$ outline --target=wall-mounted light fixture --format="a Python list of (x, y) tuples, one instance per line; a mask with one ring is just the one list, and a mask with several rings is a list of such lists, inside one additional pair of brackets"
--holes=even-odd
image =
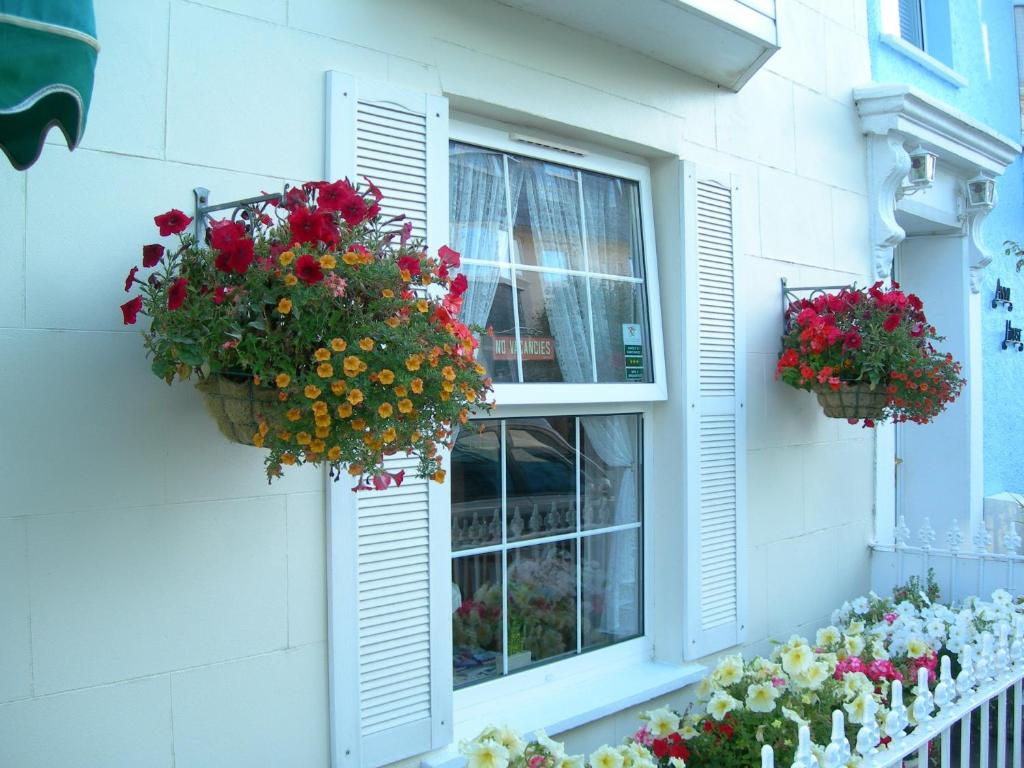
[(907, 177), (909, 187), (916, 189), (929, 187), (934, 183), (938, 156), (919, 145), (909, 153), (911, 164)]
[(1022, 332), (1020, 328), (1014, 328), (1010, 320), (1006, 320), (1005, 335), (1002, 345), (1002, 349), (1005, 350), (1014, 347), (1020, 352), (1024, 351), (1024, 341), (1022, 341)]
[(986, 208), (990, 208), (994, 207), (996, 194), (995, 187), (995, 180), (980, 173), (966, 182), (966, 187), (967, 207), (973, 209)]
[(1010, 287), (1001, 285), (1001, 281), (997, 279), (995, 294), (990, 306), (995, 309), (1001, 304), (1005, 306), (1009, 312), (1013, 312), (1013, 304), (1010, 295), (1011, 291)]

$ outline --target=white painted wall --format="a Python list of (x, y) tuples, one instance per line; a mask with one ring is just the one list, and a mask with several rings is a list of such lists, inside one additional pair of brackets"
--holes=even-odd
[[(146, 0), (96, 0), (102, 50), (85, 145), (73, 154), (52, 145), (32, 170), (21, 175), (0, 162), (0, 466), (0, 766), (326, 766), (328, 750), (322, 477), (315, 471), (297, 471), (267, 487), (259, 452), (223, 442), (190, 386), (167, 387), (149, 373), (137, 330), (120, 325), (121, 282), (153, 236), (152, 216), (173, 206), (190, 211), (192, 187), (208, 186), (216, 202), (321, 176), (323, 161), (323, 73), (332, 68), (449, 96), (454, 108), (528, 124), (655, 158), (673, 155), (739, 174), (744, 195), (737, 208), (749, 358), (749, 633), (754, 648), (821, 622), (837, 603), (867, 588), (872, 501), (872, 435), (821, 416), (813, 398), (772, 381), (781, 324), (778, 278), (802, 285), (865, 281), (869, 271), (864, 149), (849, 90), (870, 80), (863, 0), (791, 0), (779, 4), (781, 51), (736, 95), (646, 58), (486, 0)], [(636, 724), (627, 711), (571, 733), (574, 749), (620, 738)], [(672, 472), (671, 457), (654, 457), (655, 464)]]

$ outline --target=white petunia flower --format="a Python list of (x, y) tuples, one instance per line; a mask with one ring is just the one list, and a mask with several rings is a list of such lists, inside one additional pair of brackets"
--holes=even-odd
[(459, 750), (467, 757), (467, 768), (507, 768), (510, 761), (509, 751), (501, 744), (491, 739), (464, 743)]
[(535, 732), (534, 738), (536, 742), (545, 748), (553, 758), (560, 758), (564, 756), (564, 744), (553, 740), (549, 737), (543, 729)]
[(668, 759), (670, 768), (686, 768), (686, 764), (682, 757), (672, 757)]
[(919, 658), (928, 653), (930, 649), (927, 643), (922, 638), (914, 636), (907, 640), (906, 646), (907, 650), (907, 655), (911, 658)]
[(741, 655), (735, 654), (723, 658), (718, 665), (712, 674), (712, 678), (719, 686), (726, 687), (730, 686), (740, 681), (743, 675), (743, 660)]
[(750, 711), (760, 713), (766, 713), (771, 712), (777, 707), (775, 702), (779, 695), (778, 689), (771, 683), (761, 683), (759, 684), (752, 684), (747, 686), (746, 706)]
[(731, 711), (740, 706), (741, 702), (723, 691), (719, 691), (714, 694), (707, 705), (707, 712), (716, 720), (721, 721)]
[(852, 609), (856, 614), (863, 615), (867, 613), (869, 609), (868, 599), (865, 597), (860, 597), (851, 602)]
[(828, 626), (817, 631), (816, 636), (816, 641), (818, 646), (831, 646), (839, 642), (841, 634), (838, 628), (834, 626)]
[(623, 768), (624, 762), (623, 758), (617, 750), (607, 745), (603, 745), (590, 755), (589, 761), (592, 768)]
[(680, 717), (671, 710), (667, 708), (662, 708), (648, 712), (648, 729), (655, 737), (662, 738), (678, 730), (680, 722)]
[(782, 665), (785, 672), (791, 675), (797, 674), (804, 671), (814, 660), (814, 655), (808, 645), (801, 644), (790, 648), (782, 654)]

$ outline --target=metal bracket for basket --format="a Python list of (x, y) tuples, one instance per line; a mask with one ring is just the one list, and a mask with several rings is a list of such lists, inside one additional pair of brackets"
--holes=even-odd
[(282, 193), (273, 193), (241, 199), (215, 205), (209, 205), (210, 192), (207, 188), (199, 187), (194, 188), (195, 206), (195, 214), (193, 224), (193, 232), (197, 242), (201, 243), (204, 239), (211, 213), (219, 211), (231, 210), (231, 221), (241, 220), (248, 228), (250, 223), (257, 220), (265, 211), (269, 203), (276, 205), (283, 199), (290, 186), (285, 184)]
[(856, 289), (856, 284), (833, 285), (821, 286), (798, 286), (790, 287), (786, 277), (780, 277), (783, 324), (785, 329), (785, 316), (790, 304), (799, 299), (813, 298), (817, 295), (833, 290), (852, 289)]

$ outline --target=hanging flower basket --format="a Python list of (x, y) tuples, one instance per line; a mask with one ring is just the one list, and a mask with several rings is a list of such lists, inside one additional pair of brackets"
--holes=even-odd
[(842, 382), (837, 390), (828, 385), (815, 385), (814, 391), (826, 417), (859, 420), (863, 419), (878, 420), (884, 418), (884, 410), (888, 402), (888, 395), (879, 388), (872, 388), (869, 382)]
[(215, 421), (221, 433), (230, 441), (249, 446), (255, 445), (254, 438), (261, 433), (261, 424), (265, 423), (279, 401), (274, 389), (254, 385), (251, 376), (237, 381), (215, 374), (204, 377), (196, 383), (196, 388), (202, 393), (206, 408)]
[(451, 444), (458, 426), (467, 422), (473, 409), (490, 410), (491, 381), (475, 358), (478, 332), (457, 320), (468, 285), (458, 253), (444, 246), (431, 256), (403, 216), (383, 217), (379, 205), (382, 195), (371, 182), (363, 192), (346, 180), (310, 183), (279, 196), (267, 196), (261, 208), (248, 209), (241, 217), (211, 223), (206, 244), (189, 232), (190, 217), (175, 209), (154, 218), (162, 236), (178, 235), (178, 246), (144, 245), (141, 266), (132, 267), (124, 283), (125, 292), (140, 291), (121, 306), (125, 324), (133, 324), (141, 313), (152, 320), (143, 337), (155, 374), (169, 383), (198, 376), (198, 387), (221, 432), (232, 441), (267, 450), (266, 472), (271, 479), (293, 464), (326, 464), (336, 477), (343, 467), (357, 482), (356, 489), (383, 489), (405, 477), (385, 466), (389, 455), (416, 455), (419, 475), (441, 482), (444, 477), (442, 446)]
[(920, 297), (902, 292), (896, 282), (886, 289), (880, 281), (867, 289), (845, 288), (835, 293), (822, 293), (791, 302), (785, 313), (786, 328), (775, 376), (794, 388), (815, 392), (826, 416), (862, 422), (869, 428), (882, 421), (928, 423), (958, 397), (965, 382), (960, 376), (961, 366), (950, 354), (941, 352), (932, 344), (943, 340), (926, 319)]

